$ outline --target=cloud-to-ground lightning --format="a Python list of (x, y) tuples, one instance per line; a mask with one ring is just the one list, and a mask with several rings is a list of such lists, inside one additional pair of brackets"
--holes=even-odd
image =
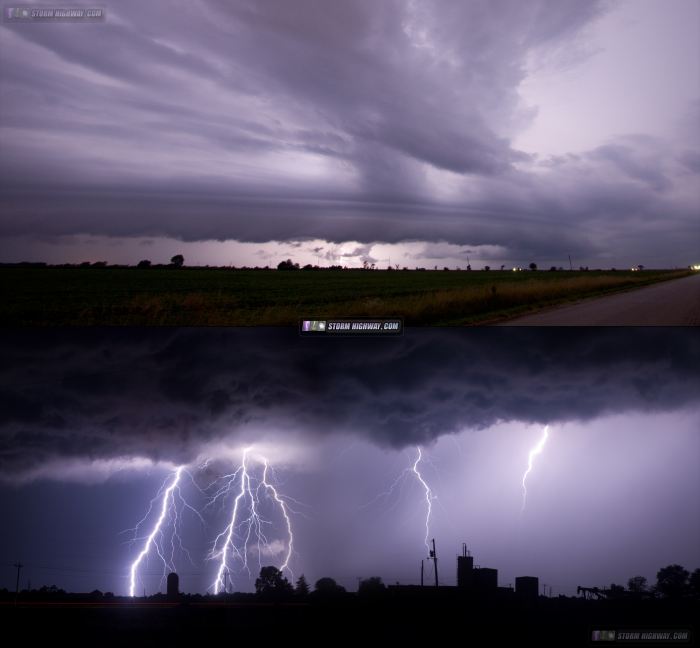
[[(129, 596), (133, 597), (135, 593), (138, 569), (140, 564), (145, 558), (153, 546), (164, 564), (164, 570), (172, 566), (172, 553), (170, 563), (165, 556), (161, 544), (157, 541), (157, 536), (162, 533), (162, 529), (166, 520), (169, 510), (175, 510), (174, 493), (179, 484), (184, 466), (180, 466), (175, 471), (170, 485), (163, 491), (163, 486), (158, 493), (162, 493), (160, 514), (150, 533), (147, 537), (141, 550), (136, 558), (133, 562), (130, 569), (130, 575)], [(136, 529), (142, 524), (148, 515), (148, 512), (145, 517), (137, 524)], [(174, 536), (172, 541), (174, 544)], [(174, 534), (177, 534), (175, 529)]]
[(293, 544), (294, 538), (290, 519), (286, 502), (280, 496), (274, 485), (268, 482), (267, 475), (269, 465), (267, 459), (264, 459), (264, 470), (261, 485), (265, 487), (271, 493), (274, 500), (279, 506), (285, 521), (288, 536), (287, 551), (285, 559), (280, 568), (281, 572), (286, 569), (292, 573), (289, 564), (293, 550)]
[(425, 480), (419, 468), (420, 463), (424, 460), (421, 447), (416, 446), (417, 455), (415, 460), (410, 466), (405, 468), (394, 481), (386, 492), (382, 492), (364, 506), (368, 506), (379, 499), (389, 497), (395, 490), (398, 486), (403, 484), (407, 476), (412, 475), (418, 481), (425, 492), (426, 511), (425, 522), (425, 532), (424, 543), (428, 551), (430, 551), (429, 539), (430, 537), (430, 525), (432, 514), (432, 502), (436, 497), (430, 487)]
[(418, 468), (418, 466), (422, 459), (422, 452), (420, 447), (417, 447), (418, 455), (412, 467), (412, 471), (425, 490), (425, 496), (427, 509), (426, 510), (425, 528), (426, 530), (424, 541), (427, 550), (430, 552), (429, 538), (430, 536), (430, 521), (432, 513), (432, 501), (433, 497), (431, 489), (425, 481), (421, 473)]
[[(248, 555), (252, 542), (253, 552), (257, 548), (258, 564), (261, 568), (263, 554), (272, 554), (279, 553), (275, 548), (275, 544), (269, 540), (265, 532), (265, 527), (273, 526), (271, 522), (262, 516), (263, 498), (267, 497), (279, 511), (284, 520), (286, 537), (284, 544), (286, 548), (284, 560), (279, 567), (281, 571), (286, 570), (293, 576), (289, 563), (293, 554), (294, 538), (290, 514), (297, 512), (291, 509), (289, 502), (294, 500), (280, 493), (269, 477), (271, 467), (266, 457), (251, 457), (251, 448), (246, 448), (243, 452), (240, 466), (232, 473), (219, 478), (224, 483), (216, 489), (210, 500), (209, 506), (219, 499), (236, 492), (228, 525), (216, 536), (209, 556), (219, 560), (219, 565), (212, 589), (216, 595), (226, 590), (226, 579), (231, 577), (231, 564), (236, 558), (240, 560), (242, 567), (250, 573), (248, 565)], [(256, 461), (264, 467), (256, 475), (250, 463)]]
[(526, 504), (527, 493), (526, 480), (533, 467), (534, 457), (542, 453), (544, 447), (548, 438), (548, 430), (549, 426), (545, 426), (542, 436), (538, 442), (530, 451), (528, 457), (528, 466), (522, 478), (523, 498), (521, 511), (521, 515), (524, 512)]

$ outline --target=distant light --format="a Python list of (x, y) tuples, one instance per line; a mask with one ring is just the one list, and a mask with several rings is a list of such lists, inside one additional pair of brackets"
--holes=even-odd
[(700, 271), (700, 264), (696, 264), (692, 266), (692, 269), (696, 271)]

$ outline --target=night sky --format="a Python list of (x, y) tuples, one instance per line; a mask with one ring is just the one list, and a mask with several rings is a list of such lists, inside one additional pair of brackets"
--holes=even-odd
[(571, 0), (498, 0), (439, 2), (376, 0), (238, 0), (105, 1), (106, 21), (98, 24), (0, 23), (0, 261), (107, 261), (111, 263), (167, 262), (174, 253), (183, 253), (188, 264), (275, 266), (282, 259), (357, 267), (365, 261), (405, 266), (568, 265), (598, 267), (681, 267), (697, 262), (700, 156), (700, 7), (696, 0), (633, 0), (606, 2)]
[[(188, 466), (180, 492), (203, 517), (182, 508), (182, 540), (193, 562), (177, 547), (175, 561), (183, 590), (205, 592), (214, 580), (218, 562), (206, 558), (215, 537), (229, 522), (233, 496), (205, 509), (204, 485), (237, 467), (244, 447), (270, 460), (279, 492), (293, 498), (294, 553), (289, 564), (296, 576), (303, 572), (311, 582), (328, 575), (354, 590), (358, 577), (380, 576), (387, 582), (417, 583), (424, 550), (426, 491), (407, 473), (392, 494), (383, 496), (422, 450), (421, 472), (434, 497), (429, 534), (437, 539), (443, 583), (455, 583), (455, 556), (466, 541), (478, 565), (499, 568), (499, 585), (509, 585), (517, 575), (537, 575), (557, 593), (575, 594), (576, 585), (603, 586), (640, 574), (653, 581), (658, 568), (676, 562), (692, 570), (700, 565), (700, 472), (700, 338), (694, 329), (526, 329), (410, 330), (402, 337), (387, 339), (305, 339), (291, 330), (213, 329), (5, 331), (0, 342), (0, 445), (1, 587), (14, 588), (14, 560), (24, 562), (23, 584), (128, 593), (129, 568), (141, 545), (129, 544), (130, 530), (147, 512), (150, 500), (179, 464)], [(287, 541), (280, 512), (268, 507), (263, 564), (281, 564)], [(162, 566), (151, 551), (136, 592), (158, 592)], [(550, 435), (528, 478), (527, 502), (523, 512), (522, 476), (546, 424)], [(234, 564), (232, 574), (235, 589), (251, 591), (253, 581)], [(257, 547), (248, 544), (253, 578), (257, 569)], [(262, 468), (251, 459), (251, 472)]]

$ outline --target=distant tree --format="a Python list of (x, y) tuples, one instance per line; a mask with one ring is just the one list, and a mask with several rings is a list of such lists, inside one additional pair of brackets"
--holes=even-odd
[(647, 579), (642, 576), (636, 576), (629, 579), (627, 586), (629, 591), (633, 593), (639, 594), (647, 591)]
[(700, 598), (700, 568), (696, 568), (691, 574), (689, 580), (689, 587), (691, 595), (696, 598)]
[(277, 269), (286, 271), (289, 270), (299, 270), (299, 264), (294, 262), (290, 259), (285, 260), (287, 261), (283, 261), (278, 264)]
[(366, 260), (364, 260), (363, 263), (363, 270), (368, 270), (369, 268), (369, 262)]
[(375, 596), (380, 595), (386, 591), (386, 587), (381, 578), (375, 576), (360, 581), (358, 589), (358, 594), (361, 596)]
[(310, 590), (309, 586), (303, 573), (299, 578), (296, 583), (295, 594), (300, 597), (305, 597), (309, 594)]
[(505, 269), (505, 265), (501, 265), (500, 268), (501, 272), (502, 271)]
[(448, 271), (450, 270), (449, 267), (445, 266), (443, 269), (443, 271)]
[(641, 271), (644, 269), (644, 265), (640, 264), (637, 267), (638, 270)]
[(550, 272), (553, 272), (557, 270), (556, 266), (551, 266), (550, 268)]
[(281, 596), (288, 595), (293, 593), (293, 587), (278, 568), (273, 566), (266, 566), (261, 568), (259, 577), (256, 579), (255, 584), (256, 593), (262, 595), (276, 595)]
[(676, 598), (681, 596), (687, 591), (689, 578), (689, 572), (680, 565), (674, 564), (660, 569), (657, 573), (656, 591), (665, 597), (672, 598)]
[(311, 264), (307, 264), (301, 268), (303, 269), (301, 270), (313, 270), (316, 268)]
[(532, 271), (536, 271), (537, 269), (537, 264), (533, 262), (532, 261), (529, 265), (530, 270)]
[(335, 580), (329, 577), (325, 577), (318, 580), (315, 584), (315, 592), (324, 595), (335, 595), (345, 593), (345, 588), (337, 584)]
[(178, 255), (174, 255), (171, 259), (171, 264), (176, 267), (182, 267), (184, 264), (184, 256), (181, 254), (176, 254)]
[(484, 271), (490, 271), (491, 267), (487, 265), (485, 266), (484, 267)]
[(92, 264), (92, 267), (103, 268), (107, 266), (107, 262), (105, 261), (97, 261)]
[(471, 271), (472, 270), (471, 265), (468, 264), (466, 268), (467, 271)]
[(137, 268), (149, 268), (151, 265), (151, 261), (146, 259), (139, 261), (137, 265)]

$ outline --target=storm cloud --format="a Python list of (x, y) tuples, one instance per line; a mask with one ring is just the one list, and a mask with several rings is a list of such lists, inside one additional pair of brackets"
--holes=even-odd
[(0, 471), (5, 479), (26, 478), (54, 461), (107, 462), (116, 458), (170, 462), (192, 462), (208, 444), (222, 442), (233, 445), (265, 439), (282, 443), (286, 440), (306, 443), (335, 434), (349, 435), (389, 449), (431, 443), (443, 435), (486, 428), (504, 422), (540, 424), (587, 420), (627, 412), (663, 412), (696, 407), (700, 402), (700, 339), (692, 329), (639, 329), (511, 330), (416, 330), (394, 339), (300, 339), (293, 331), (248, 329), (63, 331), (6, 332), (0, 346), (4, 361), (0, 379)]
[[(537, 150), (520, 150), (515, 140), (537, 117), (538, 105), (525, 102), (520, 88), (542, 61), (554, 61), (558, 70), (591, 57), (590, 33), (613, 12), (610, 4), (569, 0), (441, 2), (368, 1), (172, 2), (124, 0), (106, 5), (107, 19), (101, 24), (3, 24), (0, 72), (2, 152), (0, 156), (0, 237), (50, 238), (80, 234), (114, 237), (166, 237), (185, 241), (230, 240), (261, 243), (314, 238), (332, 243), (424, 241), (477, 246), (500, 246), (512, 257), (561, 258), (564, 252), (595, 261), (635, 256), (651, 265), (690, 263), (698, 237), (698, 141), (696, 129), (698, 82), (691, 69), (677, 70), (680, 85), (696, 95), (683, 115), (658, 115), (679, 124), (675, 139), (644, 132), (616, 132), (573, 154), (551, 156), (544, 144)], [(654, 49), (664, 50), (683, 40), (665, 32)], [(567, 129), (586, 130), (586, 124), (568, 124)], [(607, 79), (598, 91), (604, 104)], [(657, 79), (650, 72), (646, 86), (653, 87)]]

